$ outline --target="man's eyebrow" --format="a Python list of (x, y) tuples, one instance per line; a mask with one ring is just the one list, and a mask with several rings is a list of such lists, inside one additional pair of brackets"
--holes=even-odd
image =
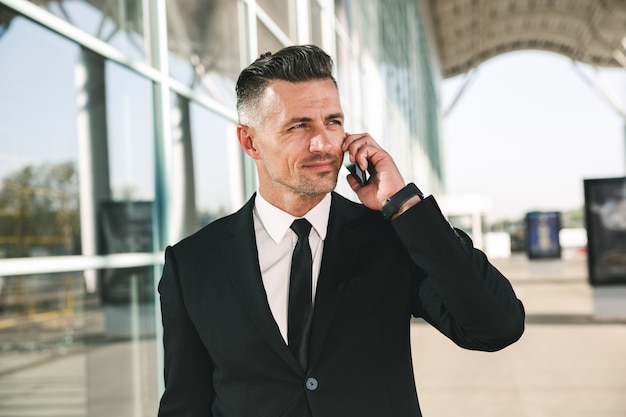
[[(288, 126), (294, 124), (306, 122), (311, 122), (313, 119), (309, 117), (294, 117), (286, 122), (285, 125)], [(325, 117), (325, 120), (339, 119), (343, 119), (345, 115), (341, 112), (337, 113), (334, 113), (330, 114)]]
[(295, 117), (291, 119), (286, 123), (288, 125), (296, 123), (307, 122), (313, 121), (312, 120), (312, 118), (308, 117)]
[(342, 120), (344, 118), (344, 114), (340, 112), (338, 113), (334, 113), (327, 116), (326, 115), (326, 120), (335, 119), (341, 118)]

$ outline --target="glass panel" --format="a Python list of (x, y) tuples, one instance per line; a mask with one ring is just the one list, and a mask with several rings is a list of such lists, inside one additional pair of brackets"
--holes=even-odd
[(78, 115), (78, 140), (81, 158), (80, 170), (81, 192), (81, 221), (83, 225), (81, 232), (82, 254), (87, 255), (121, 252), (151, 251), (152, 219), (151, 203), (154, 198), (154, 150), (150, 96), (151, 83), (126, 69), (110, 62), (88, 50), (82, 48), (76, 72)]
[(242, 185), (241, 164), (241, 151), (237, 140), (235, 123), (182, 96), (172, 93), (171, 99), (172, 107), (172, 180), (176, 185), (172, 190), (171, 200), (175, 206), (172, 210), (182, 227), (182, 235), (191, 234), (211, 221), (232, 212), (234, 207), (241, 204)]
[(240, 70), (239, 29), (238, 1), (220, 0), (191, 2), (183, 0), (168, 0), (166, 4), (168, 22), (170, 75), (200, 93), (209, 95), (216, 100), (233, 108), (235, 103), (234, 86)]
[(152, 202), (154, 198), (154, 151), (152, 114), (150, 95), (151, 83), (126, 69), (106, 61), (101, 57), (83, 48), (76, 74), (78, 93), (78, 142), (80, 146), (81, 162), (80, 179), (82, 183), (81, 220), (84, 225), (81, 236), (83, 255), (123, 252), (151, 251), (152, 221)]
[[(2, 61), (0, 69), (0, 111), (2, 122), (0, 126), (0, 221), (0, 258), (48, 255), (71, 255), (80, 253), (80, 236), (77, 162), (78, 154), (76, 139), (76, 97), (73, 73), (79, 50), (76, 45), (11, 12), (1, 5), (0, 11), (6, 24), (0, 27), (0, 54)], [(45, 72), (40, 66), (45, 61)]]
[[(234, 194), (241, 189), (240, 178), (236, 173), (240, 163), (241, 155), (235, 132), (236, 132), (234, 123), (196, 104), (192, 104), (190, 115), (193, 146), (196, 187), (197, 226), (202, 227), (211, 221), (234, 211), (233, 202), (236, 196)], [(210, 155), (211, 163), (207, 163), (207, 155)]]
[[(0, 54), (7, 59), (0, 68), (0, 112), (3, 116), (0, 149), (0, 258), (103, 253), (100, 225), (95, 224), (110, 201), (151, 202), (154, 198), (154, 153), (150, 83), (120, 66), (106, 62), (103, 58), (66, 40), (21, 17), (8, 14), (11, 20), (0, 41)], [(46, 72), (33, 59), (46, 61)], [(79, 183), (83, 194), (79, 207)]]
[(270, 52), (274, 53), (284, 47), (281, 43), (269, 30), (261, 21), (257, 21), (258, 41), (258, 50), (260, 55), (266, 52)]
[[(63, 273), (0, 277), (0, 392), (0, 415), (7, 416), (30, 415), (52, 415), (85, 416), (87, 407), (84, 340), (86, 331), (84, 287), (80, 273)], [(41, 412), (49, 409), (49, 414)]]
[(89, 303), (86, 317), (89, 319), (88, 335), (85, 340), (85, 358), (87, 365), (88, 408), (89, 416), (155, 416), (158, 402), (157, 374), (158, 370), (156, 356), (157, 342), (155, 337), (154, 270), (151, 266), (137, 268), (109, 269), (99, 270), (99, 286), (97, 294), (88, 298)]
[[(77, 321), (78, 315), (82, 315), (84, 308), (84, 293), (81, 273), (68, 273), (27, 275), (23, 276), (8, 276), (0, 277), (0, 352), (37, 352), (42, 354), (30, 359), (39, 359), (46, 354), (52, 354), (61, 349), (71, 347), (84, 336), (84, 323)], [(0, 375), (8, 369), (18, 365), (23, 366), (28, 358), (23, 360), (0, 361)]]
[(257, 3), (265, 12), (281, 29), (286, 35), (293, 39), (296, 39), (295, 10), (295, 0), (257, 0)]
[(310, 12), (311, 18), (311, 35), (312, 43), (321, 47), (323, 43), (322, 34), (322, 20), (321, 9), (317, 1), (318, 0), (311, 0)]
[(146, 61), (149, 46), (144, 31), (143, 5), (151, 3), (140, 0), (58, 0), (54, 1), (44, 0), (29, 0), (89, 34), (108, 43), (132, 59)]
[(107, 61), (106, 68), (106, 112), (107, 120), (109, 164), (112, 199), (116, 201), (123, 201), (154, 200), (154, 154), (152, 110), (151, 105), (151, 83), (119, 65)]
[(154, 288), (152, 267), (98, 271), (100, 281), (98, 292), (85, 293), (84, 272), (0, 277), (0, 408), (0, 416), (30, 415), (95, 416), (156, 416), (157, 392)]

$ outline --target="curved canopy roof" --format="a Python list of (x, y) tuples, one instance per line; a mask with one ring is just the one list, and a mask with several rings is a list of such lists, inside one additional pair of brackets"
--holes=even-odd
[(527, 49), (544, 50), (558, 53), (580, 62), (600, 67), (626, 67), (626, 0), (430, 0), (444, 79), (469, 71), (488, 59), (507, 52)]

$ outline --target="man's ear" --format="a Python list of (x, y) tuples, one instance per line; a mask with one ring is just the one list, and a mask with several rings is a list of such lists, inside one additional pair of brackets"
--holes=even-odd
[(237, 124), (237, 135), (240, 145), (244, 151), (247, 155), (254, 159), (260, 159), (259, 153), (255, 145), (255, 134), (254, 129), (249, 126), (241, 124)]

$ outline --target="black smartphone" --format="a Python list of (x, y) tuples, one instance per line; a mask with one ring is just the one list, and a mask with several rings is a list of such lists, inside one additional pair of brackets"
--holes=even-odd
[(346, 167), (349, 171), (357, 180), (361, 186), (363, 186), (367, 184), (368, 180), (367, 171), (362, 170), (360, 166), (356, 163), (352, 163), (346, 166)]

